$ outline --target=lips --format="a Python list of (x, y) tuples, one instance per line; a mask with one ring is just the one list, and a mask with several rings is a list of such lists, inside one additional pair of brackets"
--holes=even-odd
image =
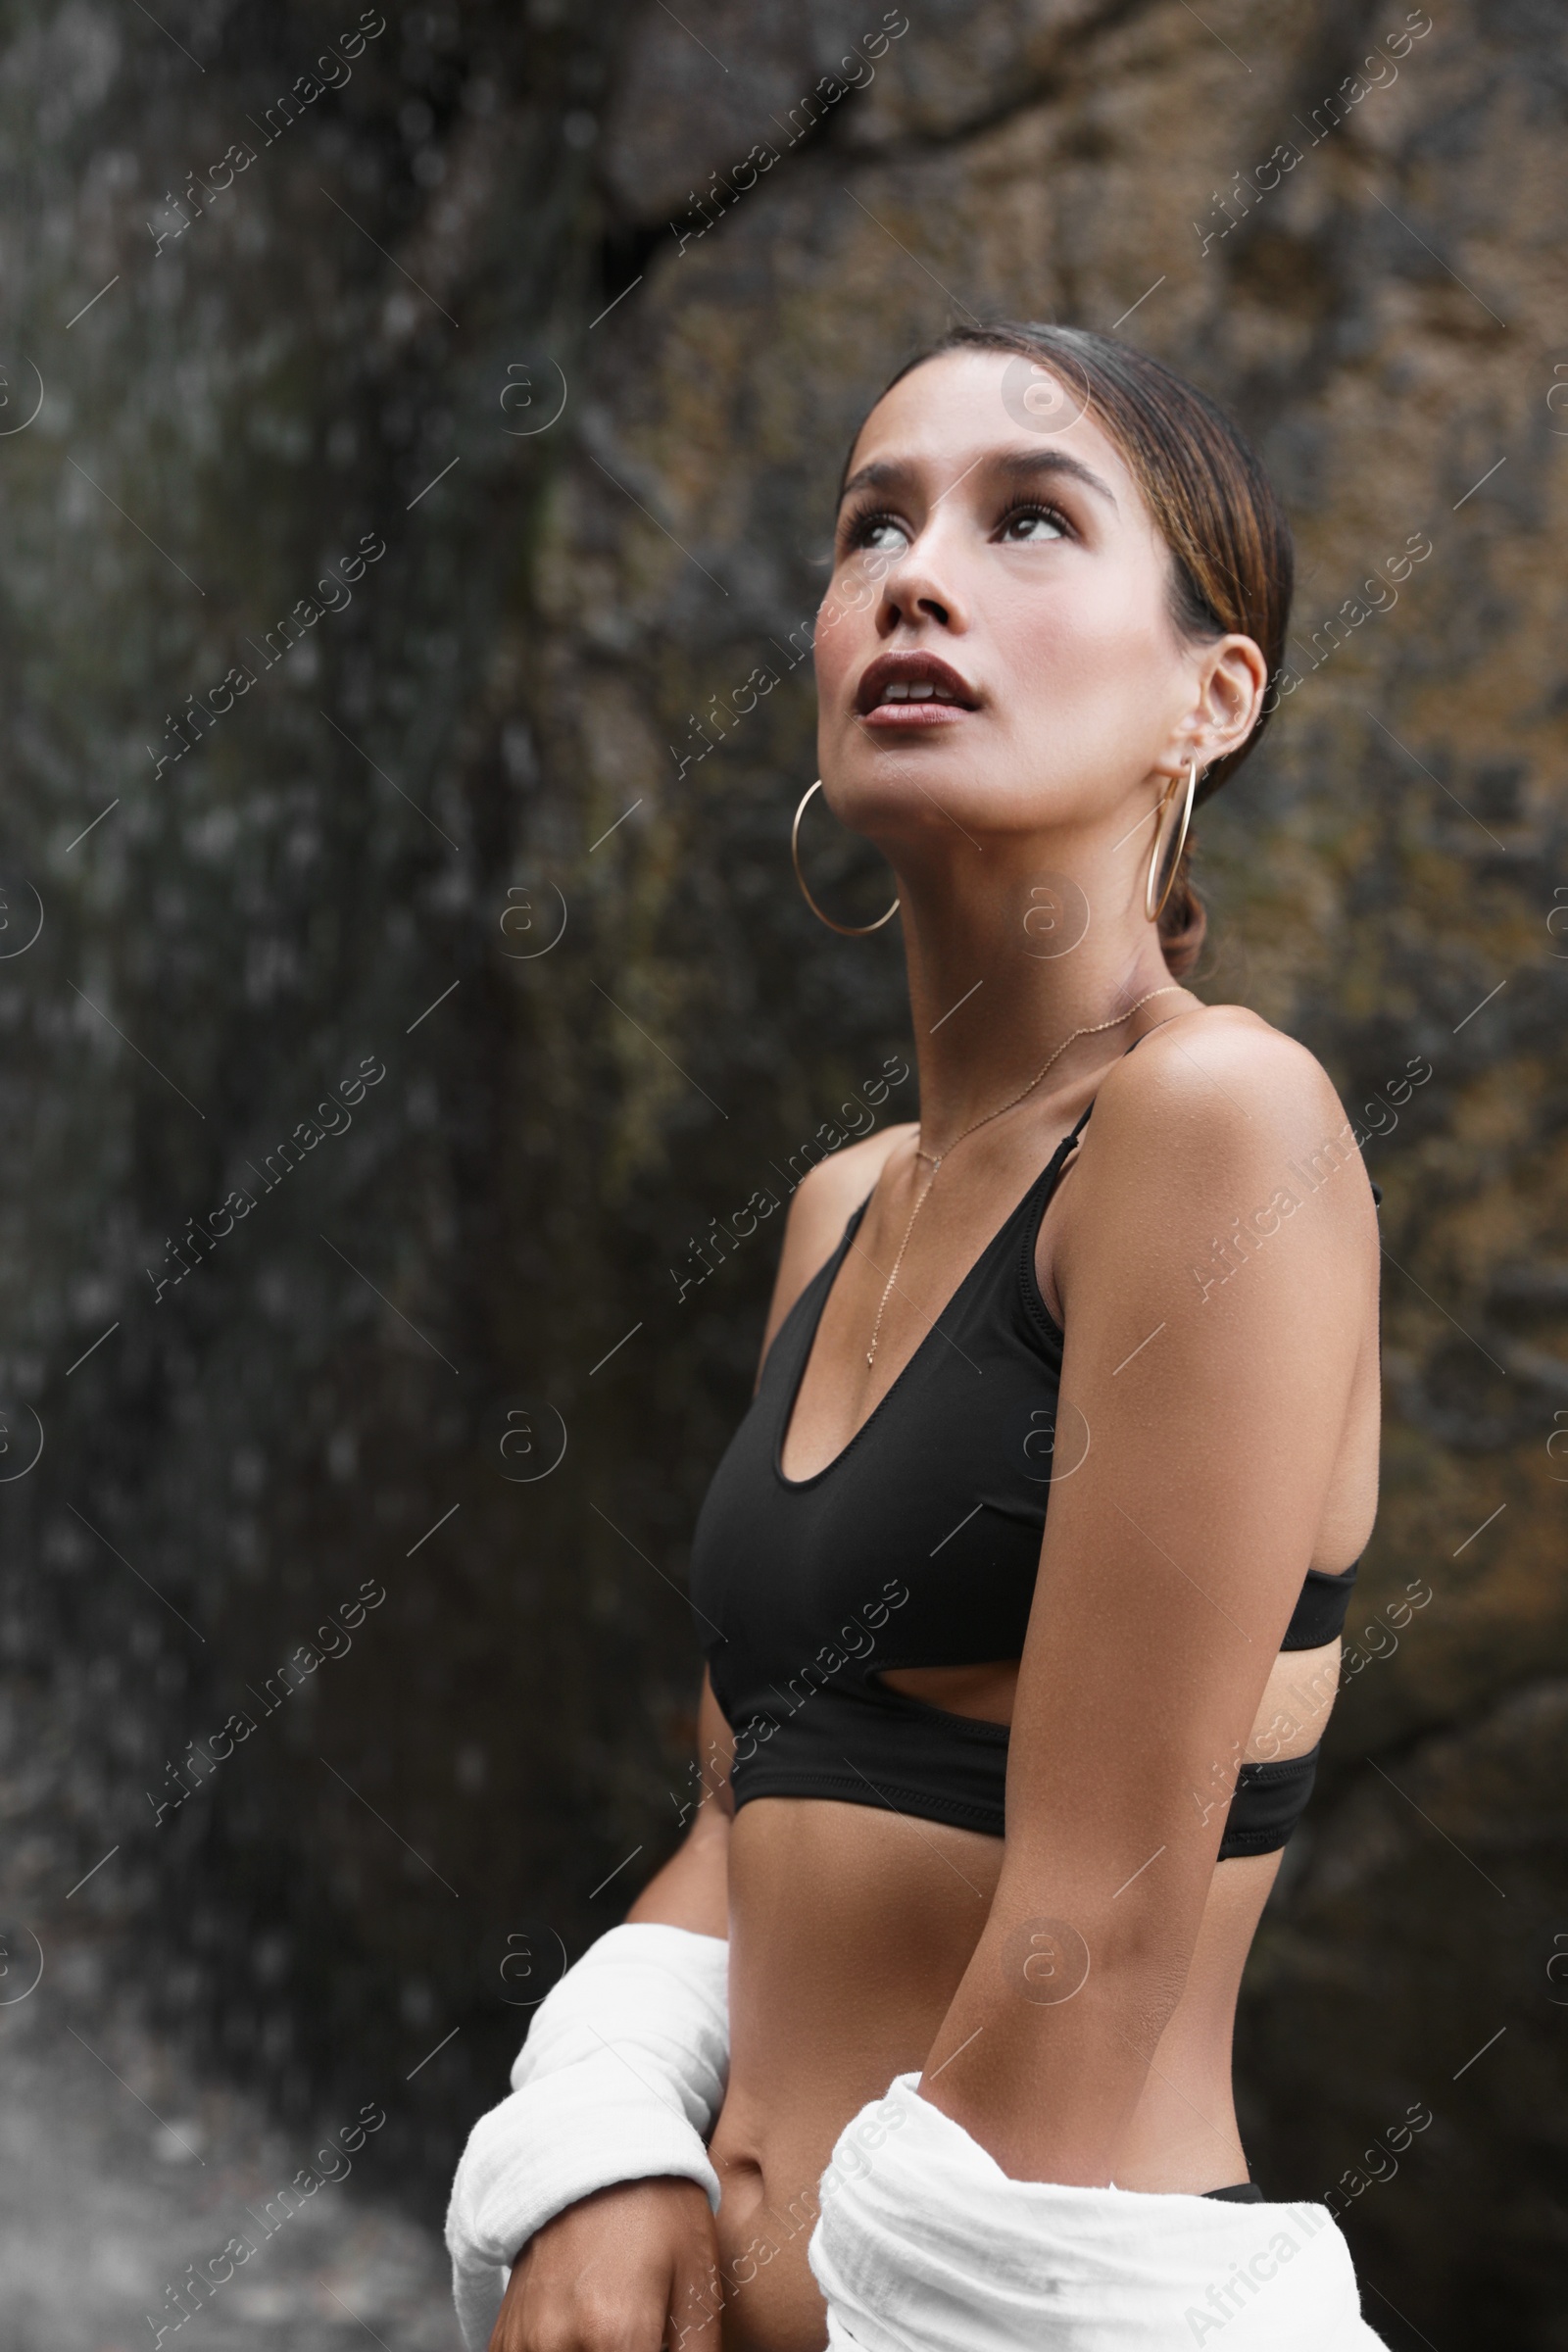
[(903, 726), (952, 723), (963, 713), (978, 709), (978, 696), (956, 669), (937, 656), (922, 653), (886, 653), (869, 663), (857, 688), (855, 708), (861, 719), (871, 723)]

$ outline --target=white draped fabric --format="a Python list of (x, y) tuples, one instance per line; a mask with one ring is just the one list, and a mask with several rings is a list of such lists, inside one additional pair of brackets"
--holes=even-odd
[(821, 2213), (809, 2244), (809, 2264), (829, 2306), (828, 2352), (1184, 2352), (1195, 2345), (1229, 2352), (1388, 2352), (1362, 2316), (1350, 2252), (1341, 2231), (1323, 2205), (1252, 2203), (1015, 2180), (957, 2124), (917, 2092), (917, 2074), (906, 2074), (845, 2128), (821, 2184)]
[(681, 2177), (703, 2185), (716, 2214), (721, 2190), (705, 2146), (725, 2092), (728, 2062), (727, 1941), (668, 1926), (630, 1923), (612, 1930), (593, 1944), (541, 2002), (512, 2074), (513, 2093), (474, 2125), (455, 2178), (446, 2225), (459, 2321), (468, 2352), (485, 2352), (512, 2267), (532, 2233), (569, 2205), (612, 2183), (652, 2177)]

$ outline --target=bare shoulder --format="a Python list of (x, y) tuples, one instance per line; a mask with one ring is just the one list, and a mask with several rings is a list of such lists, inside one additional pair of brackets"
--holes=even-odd
[(917, 1122), (904, 1122), (844, 1146), (810, 1169), (793, 1193), (787, 1216), (779, 1266), (762, 1344), (762, 1355), (801, 1293), (836, 1250), (850, 1214), (870, 1194), (891, 1153), (918, 1132)]
[(1356, 1289), (1376, 1288), (1376, 1210), (1352, 1126), (1326, 1071), (1309, 1050), (1242, 1005), (1214, 1005), (1175, 1015), (1106, 1073), (1040, 1268), (1046, 1296), (1065, 1300), (1077, 1272), (1092, 1295), (1102, 1292), (1109, 1263), (1149, 1272), (1157, 1260), (1200, 1266), (1239, 1224), (1243, 1237), (1308, 1207), (1296, 1230), (1318, 1236), (1316, 1247), (1345, 1264)]
[(1137, 1141), (1186, 1154), (1194, 1152), (1237, 1163), (1341, 1137), (1349, 1149), (1352, 1130), (1328, 1074), (1310, 1051), (1247, 1007), (1221, 1004), (1179, 1014), (1152, 1032), (1109, 1072), (1100, 1091), (1089, 1132), (1105, 1152), (1107, 1138), (1124, 1147)]

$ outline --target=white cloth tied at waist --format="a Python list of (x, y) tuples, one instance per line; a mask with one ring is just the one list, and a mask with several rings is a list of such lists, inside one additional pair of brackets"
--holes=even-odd
[(828, 2352), (1178, 2352), (1178, 2348), (1220, 2345), (1223, 2352), (1388, 2352), (1362, 2317), (1349, 2246), (1326, 2208), (1014, 2180), (961, 2127), (917, 2092), (914, 2073), (898, 2076), (884, 2098), (862, 2109), (841, 2136), (822, 2183), (820, 2217), (809, 2241), (808, 2262), (828, 2304)]

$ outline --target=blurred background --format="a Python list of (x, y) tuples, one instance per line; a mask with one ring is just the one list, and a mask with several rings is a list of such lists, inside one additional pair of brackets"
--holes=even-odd
[[(897, 930), (849, 942), (814, 923), (790, 875), (788, 822), (814, 770), (809, 637), (845, 445), (888, 373), (953, 320), (1020, 316), (1119, 331), (1225, 401), (1267, 457), (1299, 533), (1295, 683), (1259, 756), (1200, 820), (1197, 875), (1212, 918), (1199, 992), (1251, 1005), (1324, 1059), (1384, 1188), (1386, 1482), (1312, 1816), (1291, 1847), (1247, 1978), (1237, 2082), (1252, 2171), (1276, 2197), (1341, 2195), (1372, 2323), (1396, 2351), (1568, 2347), (1567, 1855), (1568, 1112), (1563, 521), (1568, 410), (1568, 24), (1548, 0), (703, 0), (412, 7), (67, 0), (4, 8), (0, 51), (0, 2339), (8, 2352), (127, 2352), (194, 2307), (179, 2281), (241, 2231), (266, 2242), (189, 2323), (191, 2346), (454, 2345), (438, 2233), (453, 2161), (544, 1990), (672, 1849), (689, 1790), (700, 1660), (683, 1592), (694, 1510), (750, 1389), (777, 1237), (734, 1238), (734, 1214), (906, 1038)], [(815, 857), (832, 905), (884, 900), (825, 820)]]

